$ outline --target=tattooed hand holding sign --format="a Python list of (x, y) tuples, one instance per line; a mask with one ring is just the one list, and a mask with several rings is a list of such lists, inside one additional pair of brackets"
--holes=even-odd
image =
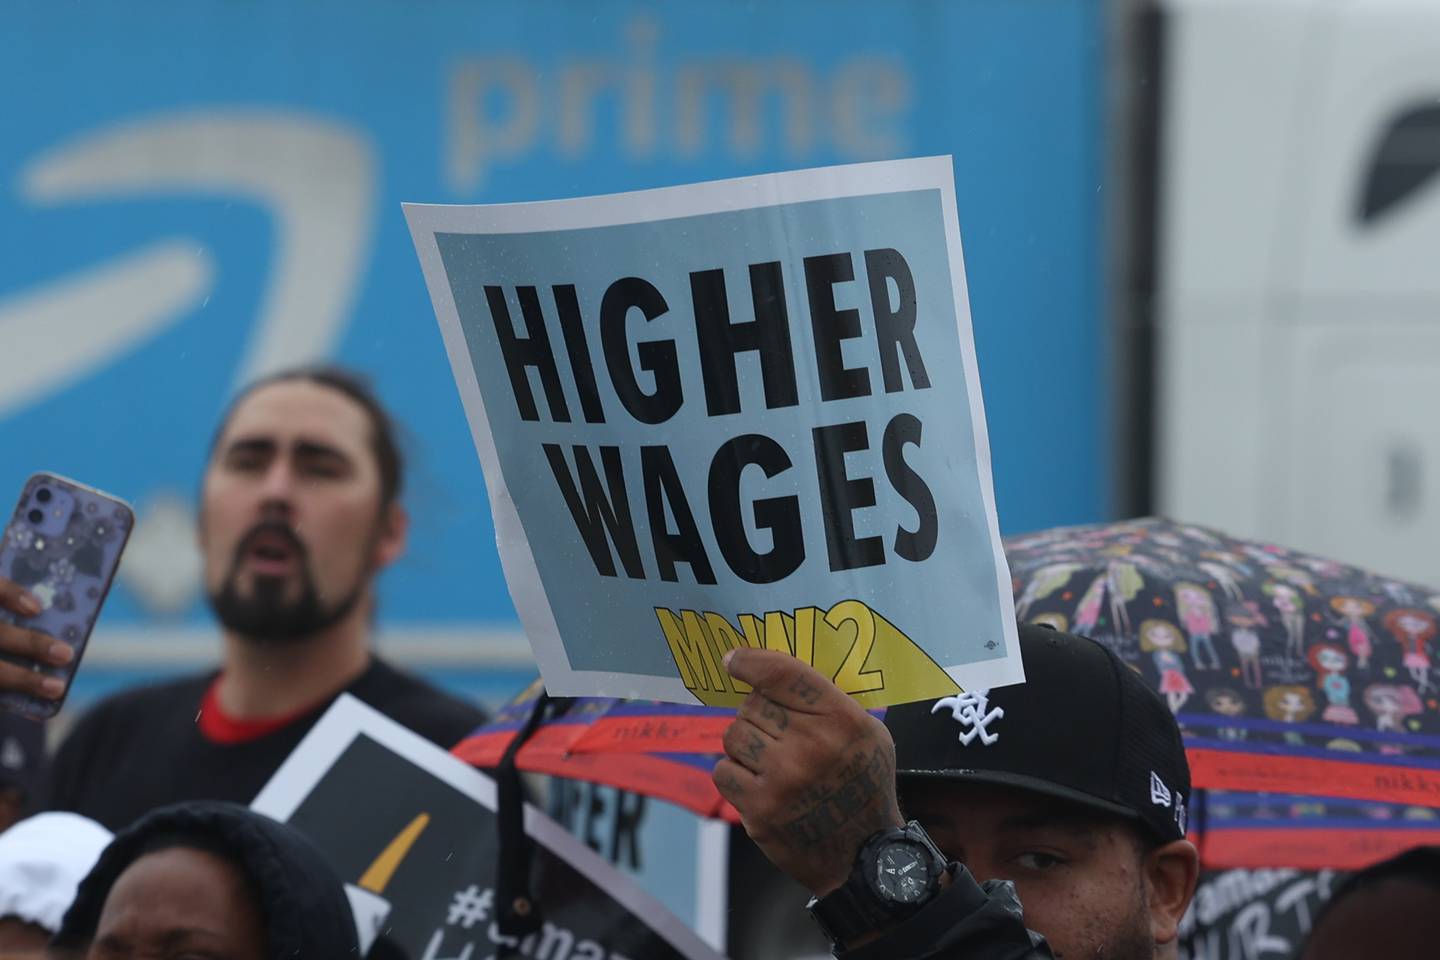
[(724, 736), (726, 755), (715, 768), (714, 780), (722, 795), (736, 807), (750, 836), (773, 863), (819, 897), (843, 885), (864, 841), (875, 832), (903, 825), (896, 798), (894, 744), (885, 726), (813, 668), (789, 654), (743, 647), (730, 652), (724, 663), (731, 676), (753, 688)]

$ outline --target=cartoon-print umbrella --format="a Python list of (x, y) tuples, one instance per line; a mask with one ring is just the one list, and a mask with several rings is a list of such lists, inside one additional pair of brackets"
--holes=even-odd
[(597, 698), (551, 699), (536, 705), (543, 689), (539, 679), (451, 751), (457, 757), (480, 768), (497, 768), (538, 708), (542, 715), (514, 754), (514, 765), (519, 770), (603, 784), (674, 803), (700, 815), (738, 822), (738, 812), (719, 795), (710, 778), (719, 757), (719, 734), (733, 717), (733, 711), (665, 703)]
[(1430, 660), (1440, 618), (1440, 592), (1276, 546), (1238, 540), (1207, 529), (1155, 519), (1143, 519), (1107, 525), (1051, 529), (1007, 541), (1018, 618), (1074, 631), (1105, 644), (1159, 689), (1182, 725), (1195, 787), (1207, 791), (1191, 805), (1204, 862), (1217, 866), (1354, 867), (1415, 844), (1440, 842), (1440, 674)]

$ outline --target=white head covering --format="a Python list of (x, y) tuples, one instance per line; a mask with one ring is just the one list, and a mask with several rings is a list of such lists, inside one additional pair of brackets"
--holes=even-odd
[(23, 820), (0, 835), (0, 918), (14, 917), (54, 932), (59, 929), (64, 915), (75, 897), (78, 884), (89, 872), (112, 837), (111, 832), (90, 819), (73, 813), (47, 812)]

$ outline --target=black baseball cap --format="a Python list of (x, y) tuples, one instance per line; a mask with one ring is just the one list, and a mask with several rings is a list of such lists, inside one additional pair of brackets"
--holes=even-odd
[(1187, 804), (1191, 793), (1190, 774), (1178, 725), (1162, 698), (1141, 676), (1105, 647), (1090, 639), (1036, 625), (1021, 625), (1018, 631), (1026, 683), (888, 708), (885, 719), (896, 745), (897, 777), (901, 783), (922, 779), (990, 783), (1030, 790), (1140, 822), (1162, 841), (1185, 837)]

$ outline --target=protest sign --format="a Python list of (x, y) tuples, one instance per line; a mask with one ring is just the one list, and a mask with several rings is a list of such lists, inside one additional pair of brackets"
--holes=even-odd
[(1337, 874), (1331, 870), (1305, 871), (1294, 869), (1237, 869), (1202, 872), (1193, 901), (1181, 924), (1179, 956), (1184, 960), (1286, 960), (1295, 956), (1312, 927), (1318, 911), (1328, 897)]
[(1021, 681), (1010, 580), (1000, 543), (949, 157), (828, 168), (565, 201), (471, 207), (406, 205), (406, 213), (489, 489), (507, 581), (550, 692), (734, 705), (749, 691), (720, 666), (725, 651), (741, 645), (783, 650), (808, 661), (869, 707)]
[(496, 924), (497, 805), (494, 781), (349, 695), (342, 695), (294, 751), (251, 805), (258, 811), (295, 826), (318, 844), (345, 882), (363, 932), (386, 942), (387, 956), (402, 955), (417, 960), (483, 960), (503, 956), (565, 960), (720, 960), (719, 955), (665, 908), (539, 810), (525, 807), (525, 830), (536, 843), (531, 883), (542, 922), (539, 931), (524, 938), (505, 937)]

